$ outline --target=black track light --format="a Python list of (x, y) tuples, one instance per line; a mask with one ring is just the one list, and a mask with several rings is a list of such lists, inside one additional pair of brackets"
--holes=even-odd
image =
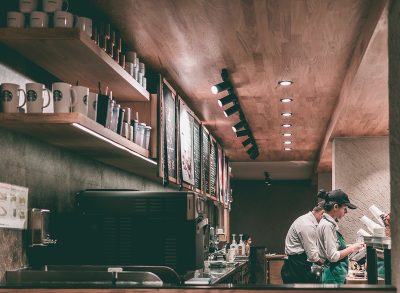
[(250, 155), (253, 153), (258, 152), (258, 147), (255, 145), (253, 145), (253, 146), (249, 148), (246, 152)]
[(272, 184), (272, 180), (268, 172), (264, 172), (264, 182), (267, 186), (271, 186)]
[(236, 96), (234, 94), (230, 94), (218, 100), (218, 105), (221, 107), (225, 106), (225, 105), (237, 100)]
[(253, 138), (250, 137), (246, 139), (246, 140), (242, 142), (242, 145), (245, 147), (250, 144), (254, 144), (254, 142)]
[(250, 131), (247, 129), (243, 129), (245, 130), (240, 130), (235, 133), (236, 135), (236, 137), (248, 136), (250, 135)]
[(233, 126), (232, 127), (233, 131), (236, 132), (240, 130), (241, 128), (245, 127), (247, 123), (245, 122), (247, 121), (242, 120), (240, 121)]
[(239, 111), (240, 108), (238, 104), (234, 104), (233, 106), (225, 110), (224, 109), (224, 113), (226, 117), (230, 116), (235, 113)]
[(232, 86), (229, 81), (224, 81), (220, 83), (211, 87), (211, 91), (213, 94), (217, 94), (222, 91), (232, 88)]
[(259, 152), (257, 148), (256, 150), (251, 153), (250, 152), (250, 157), (253, 161), (254, 160), (259, 156)]

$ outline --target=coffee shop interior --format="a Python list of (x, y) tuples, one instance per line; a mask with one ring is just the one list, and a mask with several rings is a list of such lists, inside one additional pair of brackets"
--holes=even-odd
[[(400, 130), (397, 126), (400, 122), (400, 1), (375, 0), (88, 0), (4, 0), (0, 2), (0, 79), (1, 88), (0, 139), (0, 292), (84, 290), (136, 292), (210, 290), (314, 290), (394, 292), (400, 284), (400, 237), (398, 216), (400, 205)], [(294, 220), (312, 210), (318, 202), (317, 195), (322, 188), (327, 191), (342, 189), (357, 208), (349, 211), (337, 224), (347, 244), (364, 242), (363, 253), (350, 255), (346, 284), (329, 286), (322, 284), (282, 284), (281, 268), (285, 260), (285, 237)], [(381, 217), (390, 215), (391, 223), (385, 229)]]

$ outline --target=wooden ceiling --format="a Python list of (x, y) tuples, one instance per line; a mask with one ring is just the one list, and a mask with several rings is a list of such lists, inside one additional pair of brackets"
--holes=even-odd
[[(331, 140), (338, 136), (365, 136), (388, 135), (388, 78), (386, 1), (362, 0), (279, 0), (190, 0), (123, 0), (116, 1), (94, 0), (96, 7), (109, 18), (122, 34), (127, 43), (153, 69), (164, 74), (182, 95), (221, 143), (233, 161), (251, 161), (241, 143), (244, 139), (236, 138), (231, 128), (238, 120), (237, 116), (225, 117), (217, 102), (226, 92), (214, 96), (209, 89), (212, 85), (221, 82), (220, 72), (224, 67), (228, 70), (243, 110), (260, 150), (257, 162), (283, 162), (292, 161), (313, 162), (314, 170), (329, 171), (331, 164)], [(292, 124), (292, 151), (284, 151), (282, 134), (284, 130), (280, 125), (286, 121)], [(278, 80), (289, 79), (295, 83), (287, 89), (278, 85)], [(289, 104), (283, 104), (278, 100), (290, 96), (295, 100)], [(294, 112), (291, 118), (282, 118), (281, 113), (286, 111)]]

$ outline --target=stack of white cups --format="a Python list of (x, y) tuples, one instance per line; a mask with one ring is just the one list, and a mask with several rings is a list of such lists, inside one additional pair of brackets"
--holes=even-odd
[(74, 27), (74, 21), (75, 23), (75, 27), (85, 31), (90, 38), (92, 35), (92, 20), (89, 18), (75, 16), (69, 12), (63, 10), (64, 6), (67, 11), (69, 5), (68, 0), (42, 0), (42, 5), (43, 11), (38, 11), (38, 0), (19, 0), (19, 11), (11, 11), (7, 13), (7, 27), (12, 28), (24, 28), (25, 26), (25, 15), (29, 16), (29, 23), (27, 26), (33, 28), (45, 28), (49, 27), (49, 14), (53, 19), (53, 26), (57, 28), (70, 28)]

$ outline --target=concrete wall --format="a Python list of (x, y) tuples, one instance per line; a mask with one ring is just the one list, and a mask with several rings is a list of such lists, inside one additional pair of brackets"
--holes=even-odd
[(324, 189), (324, 190), (328, 191), (332, 190), (332, 173), (330, 172), (326, 172), (324, 173), (318, 173), (318, 190)]
[[(54, 213), (71, 209), (75, 193), (81, 189), (94, 188), (122, 188), (142, 190), (166, 190), (160, 184), (154, 183), (140, 177), (94, 161), (78, 154), (55, 147), (16, 133), (0, 129), (0, 182), (29, 187), (29, 207), (48, 208)], [(34, 81), (49, 84), (55, 79), (20, 56), (0, 46), (2, 54), (0, 54), (0, 83), (9, 82), (23, 85), (28, 82)], [(26, 231), (14, 230), (0, 228), (0, 283), (4, 282), (4, 271), (19, 268), (27, 264), (26, 250), (27, 246)]]
[(266, 246), (269, 252), (274, 253), (283, 253), (285, 237), (290, 226), (295, 219), (301, 215), (306, 213), (313, 208), (317, 201), (317, 187), (312, 185), (309, 181), (279, 181), (273, 182), (271, 187), (267, 187), (262, 180), (255, 181), (232, 181), (233, 193), (233, 200), (231, 215), (231, 234), (236, 234), (243, 233), (251, 235), (253, 239), (253, 244), (257, 246)]
[(367, 230), (366, 226), (359, 220), (364, 214), (371, 219), (375, 219), (368, 209), (373, 203), (384, 212), (390, 212), (389, 151), (389, 137), (366, 137), (364, 138), (336, 138), (333, 142), (333, 189), (342, 189), (349, 195), (350, 199), (358, 208), (350, 211), (340, 222), (340, 228), (347, 242), (350, 243), (355, 242), (357, 230), (361, 228)]

